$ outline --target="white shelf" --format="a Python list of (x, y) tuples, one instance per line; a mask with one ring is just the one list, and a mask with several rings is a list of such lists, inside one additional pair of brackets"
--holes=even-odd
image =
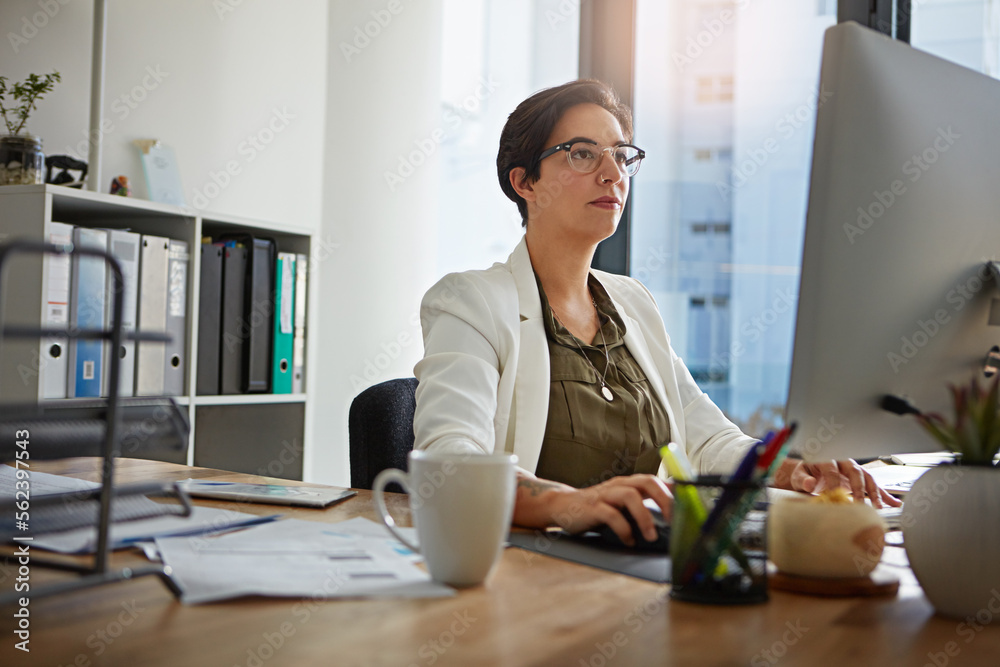
[(299, 393), (297, 394), (252, 394), (208, 396), (196, 396), (193, 400), (194, 406), (254, 405), (259, 404), (273, 404), (306, 403), (306, 394)]
[[(253, 473), (280, 461), (285, 477), (301, 478), (305, 447), (309, 447), (311, 412), (308, 390), (312, 374), (310, 364), (316, 343), (309, 334), (312, 318), (308, 316), (318, 304), (313, 284), (308, 287), (305, 393), (194, 396), (197, 373), (197, 334), (199, 325), (200, 247), (202, 237), (244, 232), (276, 239), (280, 250), (311, 255), (315, 248), (316, 228), (297, 223), (270, 222), (88, 191), (47, 184), (0, 187), (0, 242), (18, 237), (41, 241), (46, 240), (49, 223), (56, 221), (87, 227), (118, 228), (185, 241), (190, 247), (186, 333), (185, 395), (172, 397), (187, 413), (192, 427), (186, 463)], [(3, 382), (5, 400), (38, 401), (43, 393), (36, 372), (41, 349), (39, 341), (5, 341), (0, 370), (3, 379), (22, 378), (20, 382)], [(21, 259), (6, 291), (8, 316), (13, 323), (42, 322), (41, 295), (45, 286), (41, 258)]]
[(219, 225), (279, 234), (310, 236), (314, 233), (313, 228), (305, 225), (265, 221), (246, 217), (206, 212), (189, 206), (181, 207), (135, 198), (99, 193), (56, 185), (36, 185), (4, 186), (0, 193), (6, 195), (53, 196), (54, 218), (97, 215), (106, 220), (122, 219), (179, 217), (193, 220), (199, 217), (205, 225), (215, 226)]
[(113, 217), (117, 214), (129, 217), (157, 216), (186, 217), (193, 218), (198, 216), (195, 210), (128, 197), (99, 193), (57, 185), (46, 184), (38, 185), (4, 186), (0, 192), (5, 195), (19, 195), (38, 196), (49, 194), (58, 197), (58, 201), (53, 203), (68, 211), (83, 214), (91, 213)]

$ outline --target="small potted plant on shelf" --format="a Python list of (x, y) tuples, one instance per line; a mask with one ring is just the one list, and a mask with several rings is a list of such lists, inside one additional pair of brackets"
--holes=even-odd
[(1000, 446), (1000, 376), (996, 376), (985, 390), (975, 378), (966, 386), (951, 386), (954, 417), (950, 420), (938, 414), (919, 413), (915, 416), (923, 428), (942, 445), (957, 454), (954, 464), (943, 464), (930, 469), (915, 482), (905, 499), (901, 520), (906, 550), (911, 566), (925, 593), (939, 613), (960, 618), (975, 614), (989, 605), (1000, 583), (1000, 469), (993, 463)]
[[(41, 139), (24, 131), (31, 111), (37, 108), (37, 103), (44, 95), (52, 90), (56, 82), (61, 81), (61, 77), (57, 70), (43, 76), (31, 73), (25, 80), (10, 85), (6, 77), (0, 76), (0, 114), (3, 118), (7, 133), (0, 137), (0, 185), (40, 184), (44, 182), (44, 156)], [(9, 94), (11, 101), (7, 99)]]

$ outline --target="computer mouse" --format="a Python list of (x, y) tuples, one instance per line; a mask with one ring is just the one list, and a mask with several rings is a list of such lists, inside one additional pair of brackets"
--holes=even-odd
[(632, 533), (635, 540), (635, 546), (627, 546), (607, 524), (590, 529), (595, 536), (594, 541), (603, 545), (633, 550), (665, 553), (669, 551), (670, 537), (670, 523), (663, 515), (659, 507), (651, 508), (647, 505), (652, 515), (657, 533), (656, 539), (652, 541), (646, 539), (629, 511), (625, 507), (621, 509), (622, 514), (632, 527)]

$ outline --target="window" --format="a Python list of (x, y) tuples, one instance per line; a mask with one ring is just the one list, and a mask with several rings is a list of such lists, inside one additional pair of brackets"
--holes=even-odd
[(642, 168), (635, 178), (632, 199), (630, 272), (645, 283), (656, 297), (675, 348), (701, 386), (731, 418), (753, 435), (761, 435), (779, 417), (787, 395), (823, 32), (836, 23), (836, 1), (766, 0), (724, 2), (693, 0), (636, 0), (635, 142), (648, 152)]
[(1000, 78), (1000, 3), (994, 0), (911, 0), (911, 45), (993, 77)]
[(498, 138), (509, 113), (524, 99), (539, 89), (564, 83), (578, 77), (580, 16), (579, 3), (562, 0), (525, 0), (515, 3), (504, 0), (444, 0), (444, 16), (441, 84), (442, 99), (440, 123), (442, 168), (438, 260), (438, 273), (489, 267), (494, 261), (504, 261), (523, 234), (517, 207), (504, 196), (498, 184), (495, 164)]
[(732, 93), (733, 80), (731, 76), (727, 75), (719, 76), (707, 76), (698, 78), (696, 84), (696, 100), (698, 104), (710, 104), (728, 102), (732, 101), (733, 91)]
[(837, 4), (836, 0), (816, 0), (816, 13), (821, 16), (828, 15), (836, 17), (837, 13)]

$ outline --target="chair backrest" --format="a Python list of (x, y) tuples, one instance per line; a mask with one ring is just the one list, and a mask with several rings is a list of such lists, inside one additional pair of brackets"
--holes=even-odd
[(416, 378), (404, 378), (386, 381), (368, 388), (358, 395), (352, 402), (349, 413), (349, 436), (351, 479), (351, 487), (371, 490), (375, 476), (384, 469), (391, 468), (407, 469), (407, 457), (414, 445), (413, 419), (415, 410), (415, 392), (418, 382)]

